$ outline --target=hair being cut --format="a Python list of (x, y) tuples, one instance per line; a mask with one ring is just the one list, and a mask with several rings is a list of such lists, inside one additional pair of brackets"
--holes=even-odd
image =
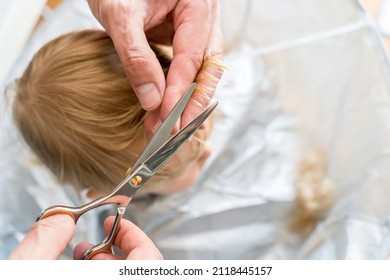
[[(69, 183), (80, 189), (93, 187), (100, 191), (108, 192), (124, 178), (127, 168), (132, 165), (147, 139), (143, 124), (145, 113), (129, 83), (113, 44), (106, 32), (97, 30), (86, 30), (63, 35), (49, 42), (37, 52), (23, 74), (16, 82), (16, 94), (13, 105), (13, 117), (24, 139), (38, 157), (58, 178), (61, 183)], [(151, 44), (164, 70), (168, 70), (171, 59), (160, 47)], [(222, 71), (221, 63), (218, 59), (212, 57), (205, 59), (202, 68), (213, 67)], [(217, 80), (203, 70), (197, 79), (208, 80), (214, 87)], [(164, 172), (174, 172), (172, 166)], [(197, 91), (207, 91), (206, 87)]]

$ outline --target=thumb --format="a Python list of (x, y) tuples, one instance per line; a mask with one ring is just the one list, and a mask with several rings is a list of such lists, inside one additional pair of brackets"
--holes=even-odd
[(9, 259), (52, 259), (57, 259), (65, 249), (68, 244), (71, 240), (73, 236), (75, 228), (74, 220), (68, 215), (58, 214), (46, 218), (35, 223), (22, 241), (16, 249), (10, 256)]
[(121, 47), (127, 50), (121, 51), (120, 58), (121, 60), (130, 83), (143, 109), (150, 111), (156, 109), (161, 105), (165, 84), (164, 74), (160, 64), (154, 53), (149, 46), (146, 40), (143, 45), (128, 45)]
[(124, 34), (111, 34), (114, 44), (129, 81), (137, 96), (142, 107), (148, 111), (156, 109), (160, 106), (165, 88), (165, 78), (163, 70), (157, 58), (155, 53), (151, 48), (146, 38), (142, 28), (135, 28)]
[(163, 94), (165, 90), (165, 77), (162, 68), (149, 44), (145, 34), (144, 23), (145, 10), (144, 1), (110, 1), (88, 0), (91, 10), (110, 36), (126, 73), (130, 83), (136, 94), (143, 108), (148, 111), (156, 109), (160, 106)]

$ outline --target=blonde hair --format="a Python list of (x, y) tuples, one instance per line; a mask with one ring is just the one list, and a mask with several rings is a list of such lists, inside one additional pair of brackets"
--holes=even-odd
[(304, 151), (302, 158), (298, 165), (295, 184), (296, 191), (295, 204), (295, 210), (289, 224), (291, 230), (298, 232), (301, 232), (306, 234), (312, 231), (319, 221), (324, 218), (331, 206), (333, 201), (335, 188), (333, 182), (326, 176), (326, 168), (327, 164), (325, 152), (318, 148), (311, 148)]
[[(86, 30), (63, 35), (46, 44), (35, 55), (20, 79), (16, 80), (16, 94), (13, 106), (13, 117), (24, 139), (38, 157), (58, 178), (61, 183), (69, 183), (80, 189), (93, 187), (100, 191), (108, 192), (124, 178), (126, 171), (134, 162), (138, 153), (147, 139), (143, 124), (145, 113), (129, 83), (113, 44), (106, 32), (95, 30)], [(164, 70), (168, 70), (171, 59), (156, 46), (152, 46)], [(214, 62), (204, 63), (204, 67), (215, 67), (221, 69), (219, 60)], [(214, 86), (218, 79), (214, 77), (200, 77), (209, 80)], [(215, 59), (206, 59), (207, 62)]]

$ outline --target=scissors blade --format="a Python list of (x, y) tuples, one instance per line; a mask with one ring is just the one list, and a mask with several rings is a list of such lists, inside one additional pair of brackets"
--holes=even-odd
[(204, 111), (184, 127), (173, 136), (143, 163), (145, 167), (149, 169), (152, 174), (156, 173), (168, 159), (170, 159), (180, 146), (186, 142), (191, 136), (208, 117), (211, 114), (218, 104), (218, 102), (211, 105)]
[[(114, 197), (117, 199), (116, 203), (123, 206), (127, 205), (130, 201), (129, 199), (159, 170), (168, 159), (170, 159), (180, 146), (185, 143), (208, 117), (219, 103), (217, 102), (209, 106), (205, 111), (204, 111), (179, 131), (167, 141), (148, 158), (137, 167), (132, 169), (132, 170), (126, 177), (115, 189), (109, 196), (109, 198)], [(136, 184), (131, 181), (137, 177), (141, 177), (141, 182)], [(111, 201), (105, 197), (101, 201)], [(118, 197), (121, 197), (121, 202), (118, 203)]]
[(170, 113), (165, 121), (161, 125), (158, 129), (133, 166), (132, 169), (133, 170), (137, 169), (141, 164), (143, 162), (151, 156), (154, 152), (160, 148), (162, 144), (166, 142), (170, 135), (177, 121), (181, 115), (191, 96), (196, 87), (196, 83), (192, 83), (190, 86), (175, 106)]

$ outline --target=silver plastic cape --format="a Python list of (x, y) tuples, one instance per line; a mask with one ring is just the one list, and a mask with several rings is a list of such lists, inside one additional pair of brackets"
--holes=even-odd
[[(390, 251), (389, 214), (390, 208), (390, 88), (389, 61), (382, 41), (371, 19), (360, 2), (352, 0), (248, 0), (244, 1), (224, 0), (221, 4), (222, 26), (225, 38), (225, 59), (228, 67), (214, 97), (220, 101), (211, 140), (214, 149), (199, 179), (190, 190), (165, 197), (137, 199), (128, 207), (128, 218), (138, 224), (154, 241), (166, 259), (384, 259)], [(79, 197), (70, 186), (60, 186), (45, 168), (32, 162), (30, 152), (19, 138), (12, 124), (9, 106), (2, 106), (0, 146), (1, 155), (0, 166), (0, 256), (5, 259), (28, 230), (41, 210), (55, 203), (78, 204), (84, 201), (83, 194)], [(307, 235), (293, 233), (286, 226), (294, 210), (296, 164), (307, 147), (322, 147), (328, 159), (327, 175), (336, 185), (336, 195), (328, 215)], [(85, 1), (68, 0), (49, 15), (31, 39), (5, 84), (19, 76), (35, 51), (47, 41), (65, 32), (85, 28), (101, 28), (91, 14)], [(98, 241), (101, 219), (98, 212), (79, 221), (75, 238), (61, 258), (71, 258), (71, 247), (80, 240)], [(11, 88), (7, 97), (13, 96)]]

